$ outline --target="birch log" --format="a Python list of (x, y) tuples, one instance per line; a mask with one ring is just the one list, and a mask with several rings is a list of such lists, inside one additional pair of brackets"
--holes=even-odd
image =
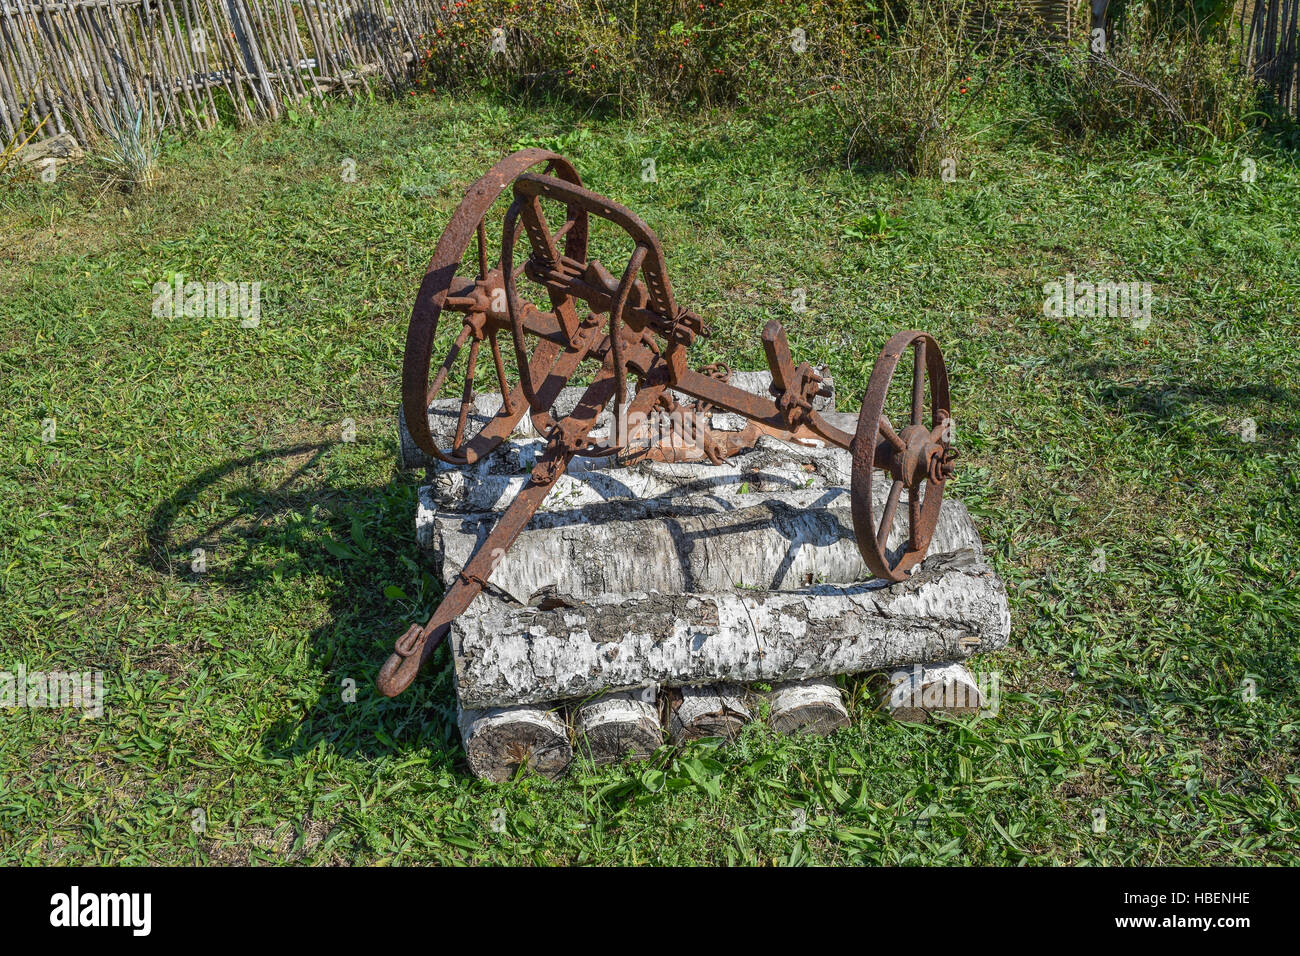
[(1001, 579), (973, 551), (931, 556), (909, 580), (886, 588), (883, 582), (816, 586), (789, 591), (760, 590), (686, 594), (600, 593), (577, 606), (524, 607), (485, 593), (451, 626), (450, 641), (461, 700), (466, 706), (485, 707), (566, 699), (648, 685), (679, 686), (719, 681), (776, 682), (862, 672), (913, 663), (955, 660), (1004, 646), (1011, 630), (1006, 595)]
[(735, 685), (710, 684), (684, 687), (672, 693), (670, 708), (669, 729), (673, 743), (678, 744), (705, 737), (735, 738), (752, 717), (744, 701), (744, 689)]
[[(630, 520), (597, 520), (587, 511), (570, 523), (544, 520), (520, 535), (494, 568), (488, 587), (522, 605), (559, 601), (574, 604), (602, 594), (641, 591), (675, 594), (755, 588), (780, 591), (821, 583), (845, 584), (872, 578), (856, 542), (849, 506), (796, 508), (775, 497), (755, 506), (731, 510)], [(434, 515), (430, 534), (444, 585), (449, 586), (499, 517)], [(967, 512), (958, 502), (944, 502), (930, 548), (931, 554), (980, 549), (979, 537)], [(902, 501), (887, 547), (900, 550), (906, 539), (906, 500)]]
[(773, 730), (783, 733), (799, 733), (826, 735), (850, 723), (842, 692), (832, 678), (820, 678), (776, 684), (768, 696), (770, 711), (769, 723)]
[(469, 767), (478, 777), (494, 782), (503, 782), (511, 778), (521, 766), (549, 778), (559, 777), (573, 756), (565, 724), (551, 710), (530, 706), (506, 706), (486, 709), (460, 709), (458, 722)]
[(641, 688), (635, 691), (606, 694), (577, 706), (574, 712), (575, 737), (579, 751), (587, 756), (598, 766), (616, 762), (628, 756), (641, 760), (651, 754), (663, 743), (663, 729), (659, 720), (654, 688)]
[[(797, 510), (832, 507), (849, 508), (851, 498), (848, 488), (823, 488), (780, 492), (752, 493), (731, 497), (724, 493), (717, 494), (705, 492), (645, 499), (633, 498), (607, 500), (572, 509), (540, 510), (526, 527), (529, 531), (547, 528), (553, 529), (588, 523), (598, 524), (613, 521), (636, 521), (649, 518), (670, 518), (712, 514), (761, 505), (783, 506)], [(444, 537), (456, 533), (484, 534), (499, 517), (500, 512), (469, 513), (444, 509), (434, 494), (433, 488), (426, 484), (417, 491), (416, 532), (419, 547), (433, 552), (439, 562), (446, 547)]]
[[(576, 458), (554, 486), (541, 511), (568, 511), (620, 499), (653, 499), (670, 496), (716, 495), (727, 501), (743, 504), (746, 494), (835, 489), (838, 494), (850, 484), (852, 456), (844, 449), (798, 445), (763, 435), (752, 449), (718, 465), (694, 462), (642, 462), (613, 468), (613, 458)], [(528, 482), (528, 474), (543, 446), (538, 439), (520, 439), (474, 466), (461, 469), (446, 468), (433, 470), (430, 477), (431, 496), (440, 509), (468, 512), (503, 511)]]
[(929, 714), (938, 712), (954, 715), (965, 715), (977, 713), (985, 706), (984, 698), (972, 675), (964, 665), (954, 660), (929, 664), (917, 664), (884, 672), (880, 679), (881, 707), (897, 720), (905, 722), (927, 722)]

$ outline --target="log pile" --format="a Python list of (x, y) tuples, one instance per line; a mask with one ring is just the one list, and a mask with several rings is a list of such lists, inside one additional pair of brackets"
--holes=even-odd
[[(979, 711), (983, 700), (960, 660), (1005, 646), (1010, 628), (1005, 589), (987, 562), (970, 516), (960, 502), (945, 499), (929, 555), (909, 581), (892, 586), (869, 577), (855, 543), (849, 509), (850, 455), (839, 449), (767, 438), (724, 464), (643, 462), (624, 467), (609, 459), (580, 458), (496, 567), (486, 589), (453, 625), (449, 636), (467, 758), (473, 773), (490, 780), (506, 780), (522, 767), (554, 777), (578, 754), (598, 764), (648, 755), (668, 737), (674, 744), (706, 736), (735, 737), (764, 702), (771, 728), (782, 733), (830, 733), (851, 721), (836, 676), (881, 671), (881, 709), (901, 720), (918, 720), (937, 710), (955, 714)], [(525, 423), (510, 443), (474, 467), (455, 469), (419, 460), (403, 432), (403, 463), (427, 467), (430, 482), (420, 489), (416, 531), (445, 585), (450, 583), (524, 483), (542, 441)], [(458, 401), (429, 414), (435, 436)], [(746, 373), (745, 388), (766, 389), (762, 374)], [(888, 546), (901, 546), (905, 523), (898, 519)], [(717, 413), (713, 428), (744, 424)], [(574, 401), (579, 389), (566, 389), (557, 405)], [(476, 414), (493, 415), (493, 395)], [(944, 693), (958, 684), (973, 694)]]

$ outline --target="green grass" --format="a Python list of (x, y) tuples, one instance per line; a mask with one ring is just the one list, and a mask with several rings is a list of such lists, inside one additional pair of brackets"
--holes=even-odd
[[(420, 97), (364, 109), (334, 105), (296, 123), (208, 134), (168, 150), (156, 194), (127, 196), (76, 170), (53, 184), (8, 185), (0, 200), (0, 670), (104, 670), (108, 697), (103, 718), (39, 709), (0, 711), (0, 862), (238, 863), (582, 862), (587, 863), (1296, 863), (1300, 592), (1300, 358), (1300, 175), (1288, 157), (1257, 147), (1258, 181), (1242, 184), (1240, 154), (1138, 152), (1121, 146), (1055, 147), (986, 134), (972, 177), (955, 183), (845, 172), (820, 114), (744, 112), (638, 122), (473, 100)], [(754, 724), (735, 745), (663, 749), (649, 762), (491, 787), (469, 777), (460, 751), (446, 651), (400, 699), (379, 699), (372, 682), (397, 633), (434, 607), (439, 590), (413, 539), (415, 476), (394, 468), (399, 365), (409, 304), (440, 231), (466, 185), (512, 147), (541, 141), (566, 147), (591, 186), (636, 209), (664, 239), (678, 296), (717, 327), (693, 359), (760, 367), (762, 323), (781, 317), (797, 356), (831, 364), (844, 395), (859, 394), (883, 340), (905, 326), (931, 330), (946, 350), (964, 459), (954, 493), (969, 505), (1011, 594), (1012, 646), (978, 665), (1000, 673), (1000, 713), (989, 719), (906, 726), (880, 718), (860, 681), (849, 679), (854, 726), (824, 739), (788, 739)], [(151, 285), (171, 275), (263, 283), (261, 324), (151, 316)], [(1153, 284), (1153, 320), (1046, 318), (1042, 285), (1068, 274)], [(640, 181), (644, 156), (657, 157), (658, 183)], [(192, 548), (206, 548), (207, 573), (190, 572)], [(1233, 431), (1248, 416), (1258, 424), (1253, 444)], [(807, 289), (808, 313), (789, 309), (795, 287)], [(342, 159), (357, 160), (357, 183), (342, 181)], [(1106, 811), (1106, 832), (1093, 832), (1093, 809)]]

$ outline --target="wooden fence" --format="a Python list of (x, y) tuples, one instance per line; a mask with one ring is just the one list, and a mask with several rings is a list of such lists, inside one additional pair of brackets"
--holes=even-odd
[(224, 116), (240, 121), (277, 117), (294, 101), (336, 90), (355, 90), (375, 81), (399, 86), (409, 78), (420, 34), (432, 32), (437, 5), (423, 0), (0, 0), (0, 132), (6, 138), (43, 120), (42, 137), (70, 131), (82, 144), (97, 140), (107, 120), (141, 114), (156, 126), (209, 126)]
[[(290, 103), (336, 90), (354, 91), (375, 82), (398, 87), (408, 81), (419, 52), (419, 36), (433, 32), (442, 17), (434, 0), (0, 0), (0, 144), (39, 124), (42, 138), (70, 131), (81, 144), (95, 142), (110, 122), (116, 125), (142, 114), (155, 126), (210, 126), (223, 117), (243, 122), (279, 116)], [(1300, 116), (1297, 64), (1300, 51), (1300, 0), (1242, 0), (1239, 22), (1249, 69), (1267, 85), (1285, 108)], [(1060, 32), (1069, 33), (1078, 4), (1072, 0), (1022, 0), (1022, 6)]]
[(1292, 115), (1300, 119), (1300, 0), (1255, 0), (1243, 4), (1240, 11), (1240, 27), (1251, 72), (1270, 89), (1280, 105)]

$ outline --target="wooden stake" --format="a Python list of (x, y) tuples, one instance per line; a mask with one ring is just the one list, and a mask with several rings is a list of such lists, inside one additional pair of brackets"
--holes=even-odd
[[(232, 102), (232, 106), (245, 122), (252, 122), (255, 116), (244, 90), (244, 73), (229, 34), (229, 20), (221, 18), (214, 9), (211, 0), (203, 0), (208, 12), (208, 21), (211, 25), (209, 36), (215, 36), (218, 43), (221, 64), (219, 68), (222, 82)], [(223, 6), (222, 13), (227, 13)]]

